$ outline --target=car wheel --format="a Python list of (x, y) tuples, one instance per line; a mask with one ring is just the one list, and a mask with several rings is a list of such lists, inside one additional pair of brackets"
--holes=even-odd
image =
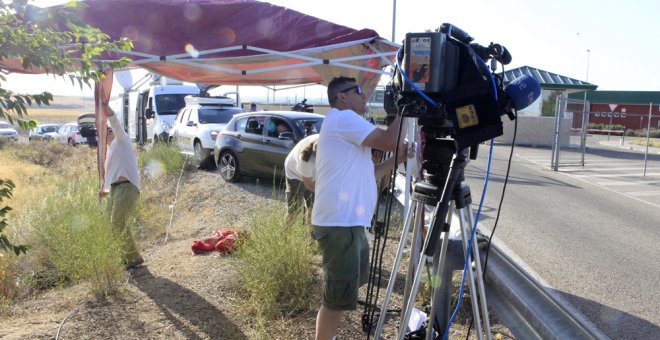
[(70, 137), (67, 142), (68, 145), (71, 146), (76, 146), (76, 145)]
[(154, 135), (152, 140), (153, 144), (159, 144), (160, 142), (160, 140), (158, 136), (156, 135)]
[(241, 177), (238, 160), (236, 156), (232, 151), (226, 150), (220, 155), (217, 166), (217, 171), (225, 181), (230, 182), (237, 182)]
[(203, 149), (201, 142), (197, 141), (196, 141), (194, 145), (194, 156), (196, 164), (198, 168), (205, 168), (209, 165), (209, 155), (208, 151)]

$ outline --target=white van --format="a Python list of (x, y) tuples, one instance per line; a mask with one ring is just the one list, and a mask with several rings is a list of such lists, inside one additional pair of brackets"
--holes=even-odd
[[(138, 117), (142, 117), (146, 118), (146, 124), (138, 124), (137, 139), (140, 141), (152, 140), (154, 143), (167, 141), (175, 117), (180, 109), (185, 106), (185, 96), (190, 95), (197, 95), (200, 91), (198, 87), (193, 85), (153, 85), (139, 94), (137, 100), (137, 106), (136, 110)], [(142, 131), (138, 131), (141, 127)]]

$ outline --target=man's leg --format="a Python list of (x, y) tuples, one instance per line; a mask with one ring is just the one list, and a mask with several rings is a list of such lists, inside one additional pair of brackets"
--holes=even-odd
[(111, 189), (111, 207), (110, 216), (111, 222), (117, 229), (120, 234), (124, 237), (122, 241), (124, 253), (124, 262), (139, 260), (141, 257), (137, 249), (137, 246), (132, 236), (130, 229), (126, 224), (127, 219), (131, 212), (134, 210), (139, 198), (139, 190), (132, 184), (124, 184)]
[(325, 306), (321, 306), (318, 312), (316, 322), (316, 340), (330, 340), (337, 334), (337, 330), (343, 314), (343, 311), (339, 310), (333, 310), (326, 307)]

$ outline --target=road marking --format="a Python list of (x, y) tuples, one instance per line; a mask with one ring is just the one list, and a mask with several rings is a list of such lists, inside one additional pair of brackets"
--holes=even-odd
[[(634, 177), (643, 176), (643, 174), (642, 173), (618, 174), (600, 174), (580, 175), (579, 175), (567, 173), (565, 174), (570, 175), (577, 178), (583, 178), (594, 177), (603, 178), (622, 177)], [(660, 176), (660, 172), (656, 173), (647, 173), (646, 176)]]
[(649, 184), (653, 184), (660, 183), (660, 180), (656, 180), (646, 181), (641, 180), (639, 181), (628, 181), (630, 182), (624, 181), (616, 181), (600, 182), (596, 182), (596, 184), (606, 186), (621, 186), (630, 185)]
[(629, 192), (625, 192), (625, 194), (631, 195), (637, 197), (643, 197), (656, 196), (660, 196), (660, 191), (656, 190), (657, 191), (649, 191)]
[[(644, 169), (639, 167), (622, 167), (600, 168), (591, 168), (587, 167), (583, 168), (579, 167), (581, 168), (563, 168), (559, 169), (560, 171), (565, 172), (571, 172), (594, 171), (607, 171), (611, 172), (616, 171), (625, 171), (636, 170), (642, 173)], [(660, 167), (656, 168), (655, 167), (653, 168), (647, 168), (647, 171), (654, 170), (660, 170)]]
[[(612, 175), (590, 176), (586, 176), (576, 175), (571, 173), (563, 172), (559, 171), (560, 174), (600, 188), (607, 191), (626, 197), (630, 199), (634, 200), (650, 205), (654, 207), (660, 208), (660, 204), (656, 204), (626, 193), (609, 188), (605, 185), (601, 185), (595, 182), (590, 181), (586, 178), (593, 177), (626, 177), (623, 175)], [(539, 165), (547, 169), (551, 170), (550, 167), (537, 163), (526, 157), (520, 154), (514, 154), (518, 157), (528, 161), (533, 164)], [(660, 175), (660, 173), (656, 173), (654, 174), (647, 174), (647, 176)]]

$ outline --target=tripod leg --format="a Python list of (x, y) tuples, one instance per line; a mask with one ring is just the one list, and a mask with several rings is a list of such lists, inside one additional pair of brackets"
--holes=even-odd
[[(483, 339), (483, 334), (480, 314), (480, 310), (478, 307), (478, 299), (477, 295), (478, 291), (475, 282), (474, 273), (470, 262), (466, 266), (465, 274), (468, 276), (468, 287), (470, 291), (471, 301), (475, 326), (476, 328), (478, 339)], [(473, 258), (472, 254), (468, 253), (470, 234), (471, 227), (466, 227), (467, 219), (463, 208), (459, 211), (463, 250), (466, 261), (467, 261), (468, 257)]]
[[(442, 240), (441, 249), (439, 253), (435, 252), (433, 266), (433, 279), (437, 282), (433, 282), (433, 294), (431, 300), (431, 309), (427, 320), (429, 320), (426, 333), (426, 340), (431, 340), (435, 338), (435, 331), (441, 334), (445, 329), (450, 317), (451, 301), (451, 280), (452, 266), (448, 264), (447, 259), (448, 248), (450, 244), (449, 239), (449, 232), (444, 232)], [(451, 224), (452, 219), (453, 203), (450, 203), (450, 208), (446, 220), (446, 224)], [(437, 318), (438, 324), (436, 325), (436, 320)]]
[(417, 203), (413, 209), (408, 209), (400, 241), (397, 252), (397, 255), (390, 276), (390, 278), (382, 307), (380, 313), (376, 329), (374, 335), (374, 339), (379, 339), (382, 331), (394, 286), (397, 274), (398, 274), (403, 251), (407, 242), (408, 233), (410, 225), (416, 215), (417, 210), (420, 209), (421, 203)]
[(425, 223), (423, 218), (425, 206), (419, 202), (416, 205), (416, 213), (413, 226), (413, 233), (411, 241), (409, 254), (410, 256), (408, 265), (403, 297), (404, 305), (401, 307), (405, 310), (407, 301), (409, 300), (415, 273), (417, 269), (416, 264), (420, 261), (422, 241), (422, 227)]
[[(479, 294), (479, 299), (481, 310), (483, 317), (483, 322), (487, 337), (490, 340), (492, 337), (490, 330), (490, 326), (488, 310), (486, 297), (485, 290), (485, 286), (483, 280), (483, 273), (481, 265), (478, 243), (476, 237), (471, 241), (473, 242), (472, 246), (474, 257), (473, 256), (476, 266), (476, 277)], [(470, 226), (470, 233), (472, 233), (472, 226), (474, 226), (474, 215), (470, 205), (465, 208), (467, 214), (468, 226)]]

